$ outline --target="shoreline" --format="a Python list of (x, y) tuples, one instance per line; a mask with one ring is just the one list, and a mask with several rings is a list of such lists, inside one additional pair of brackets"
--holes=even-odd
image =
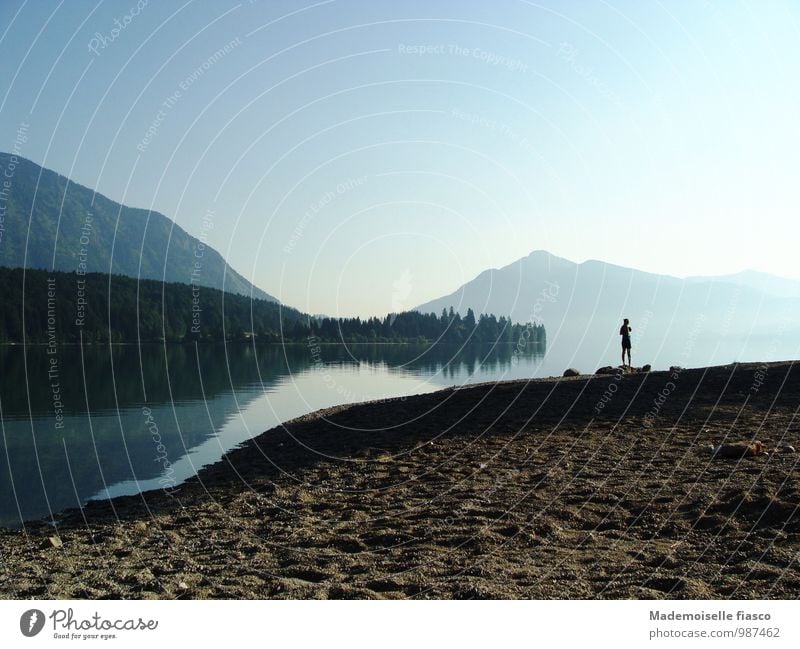
[[(699, 598), (796, 597), (800, 589), (800, 571), (795, 558), (800, 547), (798, 455), (776, 450), (781, 446), (800, 448), (800, 423), (795, 416), (800, 394), (800, 363), (788, 362), (738, 364), (621, 375), (587, 375), (481, 383), (408, 397), (338, 406), (295, 418), (244, 443), (168, 493), (159, 490), (88, 503), (83, 509), (62, 511), (56, 530), (47, 522), (26, 523), (23, 530), (0, 529), (4, 597), (126, 597), (195, 598), (320, 597)], [(708, 444), (754, 439), (763, 441), (769, 454), (738, 460), (711, 460)], [(598, 413), (597, 407), (612, 384), (617, 386)], [(659, 400), (660, 406), (648, 426), (645, 418)]]
[[(232, 344), (298, 346), (308, 347), (308, 340), (296, 341), (283, 341), (277, 342), (254, 340), (249, 337), (242, 340), (212, 340), (170, 341), (158, 340), (123, 342), (69, 342), (57, 341), (57, 346), (128, 346), (151, 345), (209, 345)], [(415, 341), (323, 341), (319, 340), (313, 345), (326, 346), (338, 346), (361, 345), (391, 346), (406, 345), (448, 346), (465, 348), (473, 346), (489, 346), (493, 347), (506, 346), (517, 346), (515, 342), (498, 342), (480, 341), (461, 343), (431, 340)], [(28, 343), (16, 342), (0, 342), (0, 347), (47, 347), (49, 342), (32, 342)], [(545, 343), (526, 343), (533, 348), (546, 347)]]

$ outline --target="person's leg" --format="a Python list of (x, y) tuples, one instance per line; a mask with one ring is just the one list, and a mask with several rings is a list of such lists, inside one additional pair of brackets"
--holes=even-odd
[(624, 346), (622, 348), (622, 366), (624, 369), (625, 365), (625, 354), (626, 350)]
[(631, 369), (632, 369), (631, 355), (631, 348), (629, 347), (627, 348), (628, 362), (628, 368)]

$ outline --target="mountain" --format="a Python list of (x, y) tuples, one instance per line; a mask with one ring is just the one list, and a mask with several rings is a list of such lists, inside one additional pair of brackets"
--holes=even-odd
[(800, 327), (796, 316), (800, 311), (800, 298), (791, 289), (791, 281), (748, 271), (734, 276), (683, 279), (644, 272), (596, 260), (576, 263), (539, 250), (505, 267), (485, 271), (450, 294), (417, 307), (417, 311), (437, 313), (451, 306), (464, 315), (469, 307), (477, 313), (490, 312), (510, 316), (514, 322), (542, 322), (547, 329), (548, 353), (568, 363), (573, 360), (582, 364), (582, 371), (593, 371), (598, 366), (619, 363), (619, 328), (624, 317), (631, 319), (634, 361), (663, 367), (672, 365), (695, 366), (746, 359), (796, 358), (800, 349)]
[(696, 282), (726, 282), (741, 286), (747, 286), (775, 297), (796, 298), (800, 297), (800, 281), (776, 276), (761, 272), (748, 269), (735, 274), (714, 277), (704, 276), (695, 276), (687, 278), (687, 281)]
[(0, 169), (6, 170), (0, 184), (0, 266), (106, 273), (170, 282), (189, 283), (274, 302), (278, 301), (252, 284), (230, 267), (217, 251), (189, 234), (167, 217), (157, 212), (124, 206), (26, 159), (0, 152)]

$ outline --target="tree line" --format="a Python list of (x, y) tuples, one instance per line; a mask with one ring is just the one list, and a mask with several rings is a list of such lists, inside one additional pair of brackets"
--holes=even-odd
[(406, 312), (364, 319), (315, 317), (277, 303), (229, 293), (216, 289), (181, 283), (168, 283), (100, 273), (79, 274), (66, 272), (0, 267), (0, 284), (4, 304), (0, 313), (0, 343), (83, 343), (188, 342), (219, 342), (225, 340), (256, 340), (260, 342), (396, 342), (488, 343), (501, 342), (544, 346), (546, 333), (542, 324), (516, 325), (509, 318), (483, 314), (476, 318), (471, 308), (463, 318), (452, 307), (439, 315)]
[(514, 323), (504, 316), (481, 314), (477, 319), (472, 309), (463, 317), (451, 307), (438, 316), (433, 313), (406, 312), (388, 315), (383, 318), (372, 317), (368, 319), (352, 318), (311, 318), (310, 327), (314, 335), (324, 342), (335, 342), (343, 339), (370, 342), (434, 342), (458, 344), (475, 343), (517, 343), (521, 341), (534, 345), (545, 345), (545, 330), (543, 325), (532, 324), (528, 326)]

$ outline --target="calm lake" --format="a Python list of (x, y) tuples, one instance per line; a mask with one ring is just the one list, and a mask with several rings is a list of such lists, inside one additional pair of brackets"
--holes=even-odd
[[(190, 345), (94, 346), (62, 346), (49, 355), (44, 347), (0, 346), (0, 526), (18, 526), (24, 520), (53, 519), (56, 512), (97, 499), (175, 486), (240, 443), (287, 420), (321, 408), (346, 403), (417, 394), (469, 383), (561, 375), (567, 366), (590, 372), (599, 366), (619, 363), (616, 337), (586, 345), (553, 333), (547, 351), (530, 349), (515, 356), (513, 345), (456, 347), (447, 345), (255, 345), (247, 343)], [(671, 364), (694, 367), (741, 361), (762, 361), (798, 358), (800, 335), (793, 331), (765, 332), (735, 339), (700, 330), (694, 335), (635, 341), (634, 365), (650, 361), (655, 369), (666, 369)]]
[(175, 486), (240, 443), (287, 420), (331, 405), (430, 392), (452, 385), (560, 374), (564, 367), (550, 367), (541, 351), (529, 350), (514, 357), (512, 345), (467, 347), (404, 345), (255, 345), (245, 343), (222, 345), (168, 345), (59, 347), (54, 355), (42, 347), (0, 346), (0, 418), (3, 452), (0, 461), (0, 526), (17, 526), (27, 520), (56, 518), (55, 513), (93, 499), (135, 494), (145, 490)]

